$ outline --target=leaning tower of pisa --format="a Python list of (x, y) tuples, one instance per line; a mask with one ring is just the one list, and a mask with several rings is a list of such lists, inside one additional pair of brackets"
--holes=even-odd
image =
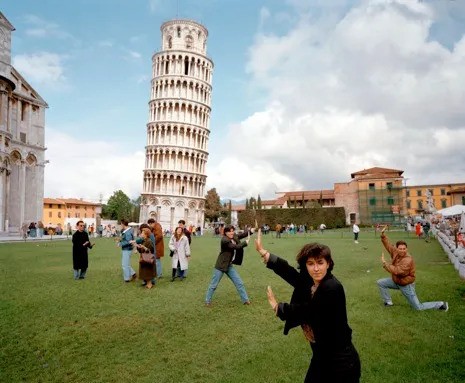
[(206, 165), (208, 157), (209, 124), (211, 109), (211, 102), (213, 61), (206, 56), (208, 31), (203, 25), (190, 20), (171, 20), (161, 25), (162, 49), (152, 56), (152, 69), (151, 92), (149, 104), (149, 120), (147, 127), (146, 159), (143, 180), (140, 220), (144, 222), (151, 217), (157, 218), (164, 230), (175, 228), (179, 219), (184, 219), (188, 225), (203, 226), (205, 206)]

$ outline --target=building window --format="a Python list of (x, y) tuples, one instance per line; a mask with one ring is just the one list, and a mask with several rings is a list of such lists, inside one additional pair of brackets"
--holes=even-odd
[(373, 183), (369, 183), (369, 190), (375, 190), (375, 184)]
[(58, 218), (61, 218), (61, 212), (58, 212)]
[(388, 197), (387, 200), (387, 204), (390, 205), (394, 205), (394, 198), (390, 197)]
[(408, 200), (407, 199), (406, 204), (407, 209), (411, 209), (411, 202), (412, 201)]
[(406, 197), (410, 197), (410, 190), (406, 190)]
[(465, 196), (462, 196), (462, 205), (465, 205)]
[(67, 218), (71, 218), (71, 213), (68, 212), (67, 216), (69, 217)]
[(177, 37), (180, 38), (181, 36), (181, 29), (179, 26), (177, 29)]
[(49, 214), (49, 218), (52, 218), (52, 212), (50, 210)]
[(24, 121), (26, 117), (26, 110), (27, 104), (24, 102), (22, 102), (21, 107), (21, 121)]
[(434, 189), (428, 189), (430, 194), (431, 194), (432, 197), (434, 194)]
[(391, 182), (387, 182), (386, 186), (387, 186), (388, 189), (392, 189), (393, 185), (393, 183)]
[(20, 140), (22, 143), (26, 143), (26, 133), (22, 133), (21, 131), (20, 136)]
[(420, 197), (422, 196), (422, 191), (421, 190), (417, 190), (417, 196)]
[(85, 205), (84, 208), (85, 212), (87, 209), (87, 207)]
[(441, 199), (441, 208), (446, 208), (447, 206), (447, 200), (445, 199)]
[(421, 210), (423, 209), (423, 202), (422, 200), (418, 200), (417, 203), (418, 209)]
[(53, 208), (53, 204), (49, 204), (49, 208)]
[(440, 193), (442, 196), (446, 195), (446, 190), (444, 189), (440, 189)]
[(370, 198), (369, 200), (369, 204), (372, 206), (375, 206), (376, 204), (376, 198), (372, 197), (374, 198)]

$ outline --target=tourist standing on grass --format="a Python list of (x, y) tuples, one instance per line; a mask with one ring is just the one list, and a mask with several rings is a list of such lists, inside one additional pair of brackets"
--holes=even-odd
[(391, 278), (385, 278), (377, 281), (381, 296), (385, 306), (392, 306), (393, 303), (388, 289), (395, 289), (400, 290), (411, 306), (416, 310), (423, 310), (434, 309), (448, 311), (448, 303), (444, 301), (428, 302), (420, 303), (415, 291), (415, 264), (412, 256), (408, 253), (406, 241), (397, 241), (395, 248), (390, 242), (385, 233), (386, 226), (381, 230), (381, 239), (384, 247), (389, 253), (391, 257), (391, 263), (387, 263), (383, 253), (381, 257), (382, 265), (385, 270), (391, 274)]
[[(155, 250), (153, 242), (151, 238), (151, 231), (149, 227), (145, 227), (141, 229), (140, 237), (140, 241), (137, 240), (135, 245), (137, 250), (140, 254), (139, 263), (139, 279), (143, 281), (145, 288), (150, 289), (153, 287), (153, 282), (156, 276), (156, 265), (154, 252)], [(152, 258), (154, 263), (148, 263), (143, 261), (142, 253), (149, 254)]]
[(313, 354), (305, 379), (305, 383), (359, 383), (361, 372), (360, 360), (357, 352), (351, 341), (352, 331), (348, 324), (346, 308), (346, 300), (343, 285), (331, 274), (334, 264), (329, 247), (318, 243), (310, 243), (302, 247), (296, 258), (298, 265), (297, 269), (289, 265), (287, 261), (263, 249), (260, 230), (255, 243), (255, 248), (260, 254), (266, 266), (291, 285), (294, 289), (290, 303), (278, 302), (271, 288), (267, 289), (268, 300), (276, 315), (285, 322), (283, 334), (287, 335), (290, 329), (295, 327), (300, 326), (306, 339), (310, 344)]
[(175, 280), (177, 273), (181, 281), (184, 279), (185, 272), (187, 271), (189, 261), (191, 254), (190, 248), (189, 241), (182, 227), (177, 227), (174, 232), (170, 239), (169, 243), (169, 247), (172, 252), (172, 277), (171, 281)]
[(123, 278), (125, 282), (130, 282), (136, 279), (136, 273), (131, 265), (131, 256), (133, 249), (134, 239), (133, 230), (128, 225), (128, 221), (122, 218), (121, 223), (122, 229), (120, 243), (119, 241), (119, 246), (121, 246), (122, 252), (122, 264)]
[(418, 239), (421, 239), (422, 229), (421, 223), (419, 222), (418, 221), (415, 227), (415, 232)]
[(72, 237), (72, 241), (73, 247), (72, 249), (73, 261), (74, 279), (85, 279), (86, 273), (88, 266), (88, 249), (93, 247), (93, 244), (91, 244), (89, 238), (88, 233), (84, 230), (85, 226), (84, 222), (81, 220), (77, 222), (77, 229)]
[(354, 223), (352, 228), (353, 230), (354, 237), (354, 241), (357, 245), (359, 243), (358, 240), (358, 238), (360, 230), (359, 226), (355, 223)]
[[(205, 303), (207, 307), (211, 306), (212, 297), (216, 289), (224, 274), (228, 276), (234, 284), (242, 302), (245, 305), (250, 305), (250, 301), (243, 282), (239, 274), (233, 266), (233, 264), (240, 265), (242, 264), (244, 249), (249, 243), (250, 236), (253, 232), (252, 230), (244, 232), (236, 236), (234, 226), (230, 225), (224, 226), (224, 229), (220, 244), (220, 252), (217, 259), (211, 281), (206, 294)], [(247, 237), (246, 241), (240, 241), (241, 239)]]
[(155, 239), (155, 249), (156, 261), (157, 277), (160, 278), (162, 277), (162, 264), (161, 259), (164, 255), (164, 250), (163, 231), (161, 225), (154, 218), (150, 218), (147, 222), (151, 229)]

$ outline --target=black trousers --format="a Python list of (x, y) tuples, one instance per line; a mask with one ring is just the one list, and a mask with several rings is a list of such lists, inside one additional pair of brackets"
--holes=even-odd
[(308, 371), (307, 372), (304, 383), (359, 383), (361, 372), (361, 366), (359, 356), (355, 348), (352, 343), (336, 351), (324, 352), (315, 344), (311, 343), (313, 354)]

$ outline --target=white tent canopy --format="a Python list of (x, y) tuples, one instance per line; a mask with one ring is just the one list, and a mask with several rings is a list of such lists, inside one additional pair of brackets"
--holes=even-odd
[(438, 214), (440, 214), (445, 217), (450, 216), (459, 215), (463, 213), (461, 212), (465, 212), (465, 205), (455, 205), (450, 207), (442, 209), (437, 211)]

